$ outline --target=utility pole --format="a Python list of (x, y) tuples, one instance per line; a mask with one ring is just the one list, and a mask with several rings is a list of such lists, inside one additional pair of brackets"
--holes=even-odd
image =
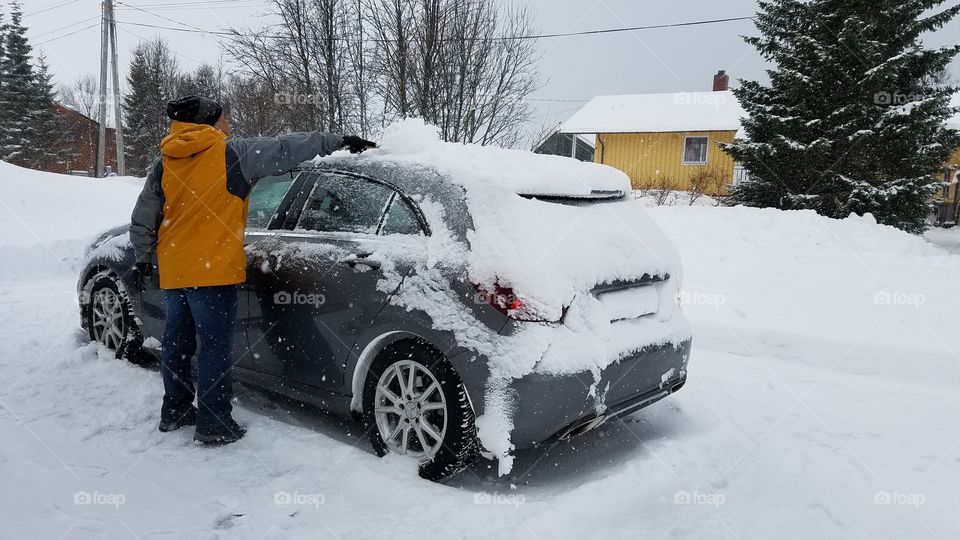
[(108, 54), (108, 44), (111, 50), (112, 76), (115, 123), (117, 168), (116, 174), (125, 175), (125, 162), (121, 115), (118, 55), (116, 33), (116, 24), (113, 7), (113, 0), (103, 0), (102, 7), (101, 60), (99, 103), (99, 130), (97, 164), (96, 172), (98, 177), (102, 177), (105, 171), (106, 151), (107, 88)]
[(126, 173), (125, 166), (124, 145), (121, 110), (120, 94), (119, 70), (117, 44), (117, 31), (114, 11), (113, 6), (113, 0), (105, 0), (105, 4), (108, 8), (109, 16), (110, 39), (112, 56), (113, 78), (114, 104), (117, 164), (118, 169), (117, 174), (123, 177)]
[(108, 37), (107, 12), (105, 2), (102, 6), (101, 31), (101, 58), (99, 88), (99, 102), (98, 117), (99, 125), (98, 148), (96, 171), (96, 178), (104, 177), (105, 159), (106, 134), (107, 72), (107, 55)]

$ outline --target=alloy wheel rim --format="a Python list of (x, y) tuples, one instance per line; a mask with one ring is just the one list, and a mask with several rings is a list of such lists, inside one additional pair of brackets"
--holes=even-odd
[(374, 411), (379, 434), (391, 452), (410, 456), (423, 461), (431, 459), (441, 448), (447, 428), (448, 419), (446, 399), (438, 381), (428, 368), (415, 361), (403, 360), (392, 365), (382, 374), (377, 384), (374, 400)]
[(94, 296), (92, 304), (93, 315), (92, 319), (94, 335), (97, 342), (113, 350), (118, 350), (125, 334), (125, 323), (122, 303), (119, 295), (109, 288), (101, 288)]

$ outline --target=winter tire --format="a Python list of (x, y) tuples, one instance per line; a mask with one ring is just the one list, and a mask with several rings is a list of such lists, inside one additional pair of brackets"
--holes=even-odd
[(143, 363), (144, 357), (141, 349), (142, 339), (134, 318), (130, 302), (125, 289), (121, 287), (113, 276), (105, 274), (96, 275), (90, 290), (89, 300), (86, 311), (88, 332), (90, 339), (116, 352), (117, 358), (124, 358), (136, 364)]
[(411, 340), (397, 343), (387, 348), (376, 358), (367, 375), (364, 391), (364, 417), (371, 442), (378, 456), (394, 453), (412, 456), (420, 461), (420, 476), (430, 481), (440, 481), (464, 469), (477, 456), (477, 439), (474, 413), (461, 379), (443, 356), (424, 342)]

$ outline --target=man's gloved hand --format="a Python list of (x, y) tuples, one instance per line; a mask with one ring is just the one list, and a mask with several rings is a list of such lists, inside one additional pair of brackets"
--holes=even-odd
[(352, 154), (359, 154), (366, 150), (377, 147), (376, 143), (369, 141), (353, 135), (343, 136), (343, 147), (347, 148)]
[(153, 268), (152, 264), (144, 262), (137, 262), (133, 270), (133, 276), (135, 284), (140, 291), (145, 291), (148, 289), (153, 276)]

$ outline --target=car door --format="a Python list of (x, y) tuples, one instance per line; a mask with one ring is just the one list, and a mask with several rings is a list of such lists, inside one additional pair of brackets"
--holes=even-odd
[(384, 234), (399, 230), (420, 232), (420, 223), (391, 186), (347, 173), (324, 172), (315, 174), (305, 185), (301, 199), (295, 203), (300, 211), (290, 215), (285, 232), (259, 239), (250, 249), (253, 290), (249, 339), (258, 370), (280, 378), (285, 385), (317, 387), (336, 392), (344, 391), (344, 364), (358, 336), (371, 322), (388, 301), (389, 293), (377, 285), (384, 278), (378, 257), (370, 258), (375, 253), (381, 252), (390, 238)]
[[(266, 232), (274, 220), (280, 220), (276, 213), (294, 181), (294, 172), (262, 179), (252, 189), (248, 199), (248, 212), (246, 244), (259, 232)], [(140, 293), (142, 309), (141, 320), (145, 337), (152, 336), (162, 341), (165, 317), (164, 293), (159, 287), (160, 273), (155, 254), (153, 262), (155, 276), (148, 289)], [(248, 348), (249, 281), (239, 287), (237, 317), (234, 329), (234, 362), (241, 367), (253, 369), (254, 360)]]

